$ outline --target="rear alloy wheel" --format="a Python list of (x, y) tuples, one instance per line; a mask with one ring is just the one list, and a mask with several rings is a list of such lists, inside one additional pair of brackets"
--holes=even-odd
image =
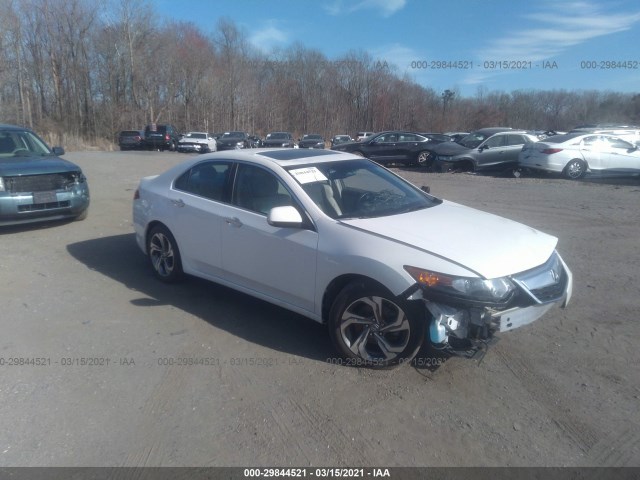
[(417, 163), (419, 167), (428, 167), (432, 164), (430, 152), (426, 151), (423, 151), (418, 153), (417, 159)]
[(563, 171), (563, 175), (568, 179), (572, 180), (576, 180), (581, 178), (585, 176), (587, 169), (587, 165), (583, 160), (579, 159), (573, 159), (568, 162)]
[(345, 359), (347, 365), (380, 368), (388, 368), (410, 361), (416, 354), (422, 344), (425, 334), (425, 319), (419, 304), (396, 298), (383, 288), (375, 285), (367, 285), (363, 282), (356, 282), (346, 286), (337, 297), (330, 311), (329, 322), (330, 335), (336, 348)]
[(183, 275), (180, 254), (177, 245), (173, 236), (165, 226), (161, 225), (157, 225), (149, 232), (147, 243), (147, 250), (149, 259), (155, 274), (161, 281), (171, 283), (180, 279)]

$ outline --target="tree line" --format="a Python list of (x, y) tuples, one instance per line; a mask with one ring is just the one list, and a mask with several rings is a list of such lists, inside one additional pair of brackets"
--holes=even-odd
[(400, 75), (390, 59), (377, 59), (363, 51), (350, 51), (334, 60), (299, 43), (267, 55), (250, 44), (246, 33), (230, 19), (220, 17), (210, 33), (191, 23), (158, 20), (152, 4), (130, 0), (119, 0), (98, 9), (94, 0), (0, 0), (0, 121), (28, 126), (59, 137), (71, 135), (91, 141), (100, 138), (112, 139), (119, 130), (139, 128), (149, 123), (173, 123), (180, 131), (203, 130), (211, 132), (242, 130), (263, 135), (270, 131), (285, 130), (296, 133), (349, 134), (362, 130), (406, 129), (416, 131), (466, 131), (486, 126), (511, 126), (516, 128), (566, 130), (583, 123), (640, 123), (640, 95), (608, 91), (526, 90), (499, 92), (479, 88), (474, 97), (462, 97), (455, 88), (442, 92), (417, 84), (408, 74)]

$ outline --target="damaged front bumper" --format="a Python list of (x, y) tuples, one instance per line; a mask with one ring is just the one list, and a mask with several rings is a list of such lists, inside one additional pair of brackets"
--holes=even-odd
[(510, 276), (510, 280), (516, 285), (517, 291), (505, 305), (481, 305), (457, 300), (445, 301), (440, 297), (436, 300), (429, 298), (428, 289), (419, 289), (410, 298), (423, 301), (429, 323), (428, 328), (428, 337), (433, 346), (454, 355), (470, 358), (477, 358), (483, 356), (489, 346), (497, 341), (496, 334), (509, 331), (534, 322), (555, 306), (566, 307), (572, 295), (573, 280), (571, 272), (559, 255), (555, 254), (545, 264), (531, 270)]

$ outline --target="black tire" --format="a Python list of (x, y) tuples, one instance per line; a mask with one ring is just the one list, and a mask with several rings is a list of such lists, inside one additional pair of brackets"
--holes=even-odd
[(575, 180), (580, 179), (584, 177), (587, 171), (587, 163), (580, 159), (571, 159), (567, 164), (563, 170), (563, 176), (570, 180)]
[(328, 323), (331, 338), (336, 349), (347, 361), (347, 365), (362, 366), (374, 368), (389, 368), (410, 362), (419, 350), (425, 338), (426, 324), (424, 309), (419, 302), (411, 302), (394, 297), (384, 287), (363, 282), (354, 282), (346, 286), (337, 296), (331, 308)]
[(147, 254), (155, 275), (160, 280), (167, 283), (172, 283), (181, 279), (183, 275), (180, 253), (175, 239), (169, 230), (163, 225), (157, 225), (151, 229), (147, 237)]
[(88, 208), (85, 209), (85, 210), (74, 218), (75, 221), (82, 221), (86, 219), (88, 215)]

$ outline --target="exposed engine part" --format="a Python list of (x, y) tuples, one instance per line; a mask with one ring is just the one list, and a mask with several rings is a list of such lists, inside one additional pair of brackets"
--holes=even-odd
[(493, 316), (490, 311), (478, 308), (462, 309), (438, 303), (426, 301), (425, 305), (432, 317), (429, 327), (429, 337), (435, 348), (441, 349), (451, 354), (471, 358), (477, 358), (485, 355), (488, 346), (498, 340), (493, 335), (495, 328)]

